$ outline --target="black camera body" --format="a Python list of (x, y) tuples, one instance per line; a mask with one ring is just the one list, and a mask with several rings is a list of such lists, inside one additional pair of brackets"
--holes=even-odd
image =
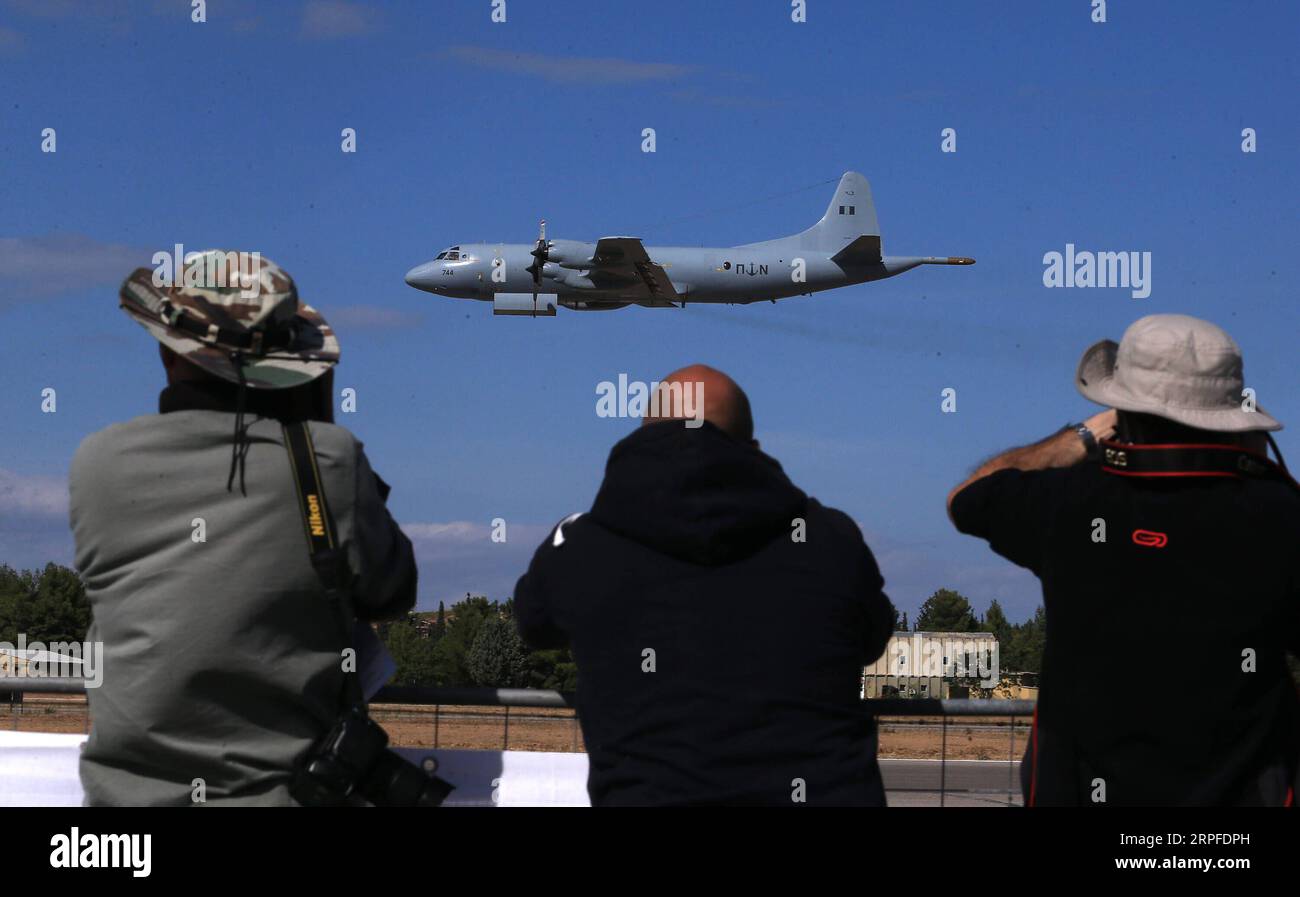
[(354, 806), (365, 802), (379, 806), (437, 807), (454, 788), (444, 780), (423, 770), (388, 749), (388, 734), (366, 714), (364, 707), (353, 707), (341, 716), (329, 732), (312, 745), (297, 763), (290, 785), (291, 796), (305, 806)]

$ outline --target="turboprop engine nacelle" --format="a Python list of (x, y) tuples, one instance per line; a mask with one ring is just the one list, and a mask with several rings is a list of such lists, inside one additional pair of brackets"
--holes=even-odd
[(562, 267), (554, 262), (547, 262), (542, 271), (543, 277), (565, 286), (570, 289), (581, 290), (585, 289), (590, 290), (597, 287), (589, 277), (580, 272), (585, 269)]
[(576, 270), (581, 270), (591, 267), (594, 245), (570, 240), (557, 240), (549, 242), (547, 254), (547, 259), (565, 268)]

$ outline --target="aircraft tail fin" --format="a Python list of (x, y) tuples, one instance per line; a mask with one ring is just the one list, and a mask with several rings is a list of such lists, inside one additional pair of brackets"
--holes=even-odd
[(814, 226), (800, 233), (789, 237), (748, 245), (748, 247), (787, 245), (791, 248), (837, 254), (852, 250), (851, 254), (855, 261), (867, 247), (856, 242), (863, 237), (874, 237), (876, 260), (880, 257), (879, 243), (880, 231), (872, 198), (870, 184), (864, 176), (856, 172), (846, 172), (841, 178), (825, 214)]

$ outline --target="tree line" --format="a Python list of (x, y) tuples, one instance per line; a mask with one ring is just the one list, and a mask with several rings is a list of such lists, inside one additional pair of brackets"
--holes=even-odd
[[(441, 601), (437, 613), (412, 613), (402, 620), (379, 625), (378, 632), (398, 665), (392, 684), (450, 687), (528, 687), (571, 691), (576, 688), (577, 668), (569, 649), (533, 651), (524, 646), (515, 627), (513, 600), (498, 602), (469, 594), (449, 609)], [(0, 643), (16, 644), (19, 633), (25, 633), (28, 643), (84, 642), (92, 613), (82, 583), (74, 570), (51, 562), (40, 570), (18, 570), (0, 563)], [(990, 632), (998, 639), (1001, 669), (1010, 672), (1040, 672), (1047, 628), (1042, 606), (1024, 623), (1010, 623), (997, 599), (992, 601), (984, 615), (977, 617), (969, 600), (955, 590), (939, 589), (924, 602), (914, 622), (909, 625), (908, 614), (895, 612), (894, 631)], [(1300, 658), (1290, 658), (1292, 674), (1300, 683)]]
[[(405, 619), (376, 627), (398, 666), (393, 685), (528, 687), (573, 691), (576, 687), (576, 666), (569, 650), (529, 651), (520, 639), (513, 620), (513, 601), (491, 602), (485, 596), (468, 596), (449, 610), (441, 603), (436, 615), (410, 613)], [(51, 562), (40, 570), (18, 570), (0, 563), (0, 643), (17, 644), (19, 634), (25, 634), (27, 643), (84, 642), (91, 620), (91, 610), (84, 586), (74, 570)]]
[(379, 625), (378, 632), (398, 666), (391, 684), (448, 687), (525, 687), (573, 691), (576, 687), (577, 667), (569, 649), (535, 651), (527, 649), (515, 626), (513, 601), (493, 602), (486, 597), (468, 595), (449, 609), (441, 601), (436, 615), (412, 613), (404, 620)]
[(83, 585), (74, 570), (50, 562), (43, 570), (16, 570), (8, 565), (0, 564), (0, 643), (16, 644), (20, 633), (25, 633), (28, 643), (84, 642), (91, 618), (90, 606)]
[(1007, 672), (1041, 672), (1043, 651), (1046, 635), (1046, 621), (1044, 608), (1040, 605), (1030, 619), (1021, 624), (1014, 624), (1009, 621), (998, 601), (993, 599), (985, 615), (977, 618), (969, 600), (958, 592), (947, 589), (940, 589), (924, 602), (914, 624), (909, 628), (906, 612), (900, 616), (895, 610), (895, 631), (977, 632), (993, 634), (998, 639), (1000, 669)]

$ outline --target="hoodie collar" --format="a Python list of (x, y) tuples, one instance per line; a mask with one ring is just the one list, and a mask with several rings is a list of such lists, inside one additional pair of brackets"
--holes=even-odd
[(606, 528), (657, 551), (696, 563), (713, 565), (731, 562), (755, 553), (782, 532), (789, 533), (793, 519), (804, 514), (808, 498), (790, 482), (778, 462), (752, 445), (737, 441), (707, 421), (697, 428), (688, 428), (680, 421), (666, 421), (639, 428), (612, 448), (606, 467), (605, 477), (592, 509), (592, 517)]

